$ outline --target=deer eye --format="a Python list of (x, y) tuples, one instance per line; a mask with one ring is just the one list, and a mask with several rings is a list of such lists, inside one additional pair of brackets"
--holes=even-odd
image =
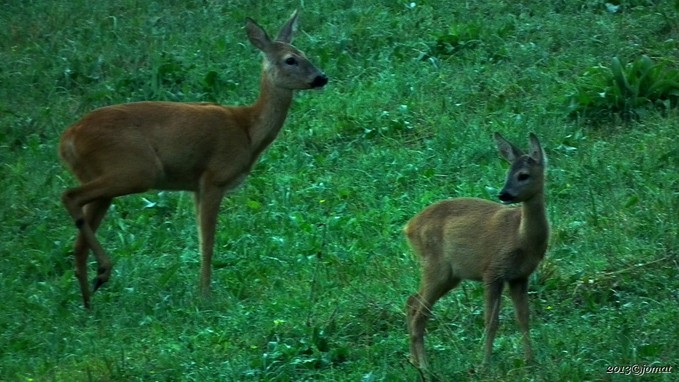
[(298, 64), (297, 60), (293, 57), (287, 57), (284, 62), (288, 65), (296, 65)]
[(529, 174), (525, 173), (520, 173), (518, 176), (518, 180), (520, 181), (524, 181), (528, 179), (530, 177)]

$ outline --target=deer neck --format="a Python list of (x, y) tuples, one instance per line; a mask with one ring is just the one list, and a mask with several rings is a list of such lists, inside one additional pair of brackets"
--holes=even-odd
[(548, 239), (549, 233), (549, 229), (544, 198), (544, 193), (540, 192), (530, 199), (522, 203), (521, 212), (520, 235), (524, 242), (528, 243), (532, 243), (539, 252), (544, 253)]
[(258, 100), (249, 108), (252, 114), (251, 123), (248, 129), (248, 134), (257, 156), (275, 139), (284, 123), (292, 101), (293, 91), (275, 86), (268, 77), (266, 71), (262, 76), (260, 87), (260, 94)]

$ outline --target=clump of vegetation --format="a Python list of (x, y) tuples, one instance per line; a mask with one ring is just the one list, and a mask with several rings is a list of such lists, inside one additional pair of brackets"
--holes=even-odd
[(482, 26), (477, 23), (466, 23), (462, 24), (454, 24), (449, 27), (447, 31), (441, 32), (434, 35), (434, 42), (430, 45), (427, 53), (423, 55), (422, 59), (425, 60), (431, 57), (437, 57), (441, 58), (453, 55), (462, 50), (474, 48), (480, 43), (481, 39)]
[(600, 65), (592, 67), (581, 77), (574, 94), (569, 96), (568, 107), (569, 115), (575, 117), (593, 121), (619, 116), (624, 120), (637, 120), (647, 111), (653, 108), (658, 108), (665, 110), (677, 107), (679, 100), (679, 70), (669, 61), (653, 62), (648, 56), (644, 55), (638, 59), (624, 66), (618, 57), (614, 57), (609, 67)]

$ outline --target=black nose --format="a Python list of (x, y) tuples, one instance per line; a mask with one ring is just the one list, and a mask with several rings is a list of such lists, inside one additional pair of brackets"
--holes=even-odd
[(328, 83), (328, 77), (325, 75), (322, 75), (315, 77), (311, 84), (312, 87), (314, 88), (318, 88), (322, 87)]
[(498, 197), (500, 200), (506, 203), (510, 203), (514, 201), (514, 196), (512, 195), (508, 192), (504, 190), (503, 190), (499, 193)]

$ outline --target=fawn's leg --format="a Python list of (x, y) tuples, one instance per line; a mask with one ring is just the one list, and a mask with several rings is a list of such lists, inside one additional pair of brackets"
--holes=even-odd
[(430, 266), (423, 269), (421, 285), (419, 292), (409, 297), (406, 305), (407, 321), (410, 339), (410, 347), (411, 361), (415, 366), (425, 370), (429, 367), (424, 346), (424, 338), (426, 323), (431, 315), (433, 305), (444, 295), (459, 284), (460, 280), (453, 277), (449, 267), (440, 267)]
[(485, 288), (484, 292), (485, 302), (485, 318), (486, 332), (484, 358), (483, 365), (489, 365), (490, 363), (492, 353), (493, 343), (499, 324), (498, 320), (501, 300), (501, 295), (503, 288), (503, 280), (485, 280)]
[(529, 318), (528, 293), (528, 279), (519, 279), (509, 282), (510, 293), (515, 309), (516, 319), (519, 325), (520, 330), (522, 334), (524, 346), (524, 350), (526, 362), (529, 362), (533, 360), (533, 355), (529, 332)]

